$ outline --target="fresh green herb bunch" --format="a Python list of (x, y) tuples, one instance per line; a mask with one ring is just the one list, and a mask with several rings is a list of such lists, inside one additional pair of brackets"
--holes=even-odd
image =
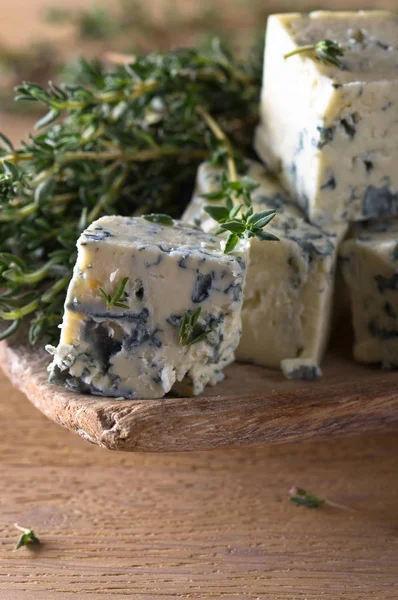
[[(13, 334), (24, 316), (30, 321), (30, 342), (35, 343), (46, 334), (52, 342), (56, 339), (66, 289), (75, 259), (75, 245), (80, 232), (92, 221), (105, 214), (138, 215), (149, 213), (166, 213), (177, 217), (189, 199), (198, 163), (206, 158), (223, 165), (248, 150), (256, 118), (261, 73), (249, 63), (242, 64), (215, 42), (208, 52), (186, 49), (135, 57), (130, 64), (107, 71), (98, 63), (82, 62), (79, 79), (68, 85), (49, 84), (48, 90), (34, 83), (26, 83), (18, 88), (18, 99), (40, 103), (47, 107), (47, 114), (36, 125), (41, 131), (16, 149), (5, 136), (1, 136), (2, 150), (0, 154), (0, 315), (4, 322), (3, 337)], [(229, 147), (210, 131), (204, 115), (209, 115), (228, 138)]]

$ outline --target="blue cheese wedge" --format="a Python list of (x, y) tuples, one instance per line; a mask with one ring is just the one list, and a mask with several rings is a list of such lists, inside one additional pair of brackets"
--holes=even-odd
[[(64, 383), (69, 389), (99, 395), (129, 398), (161, 398), (180, 382), (185, 391), (187, 382), (195, 395), (201, 393), (207, 384), (213, 385), (222, 380), (224, 367), (234, 360), (234, 351), (240, 339), (242, 294), (246, 268), (245, 252), (223, 255), (220, 249), (220, 240), (212, 235), (176, 222), (171, 226), (149, 222), (143, 218), (104, 217), (90, 225), (78, 240), (78, 257), (67, 295), (59, 345), (53, 352), (53, 361), (49, 368), (52, 381)], [(192, 339), (204, 334), (197, 343), (180, 344), (179, 333), (184, 316), (196, 314), (200, 307), (200, 312)], [(99, 292), (100, 287), (112, 298), (125, 277), (129, 277), (118, 304), (109, 307)]]
[[(257, 162), (247, 160), (247, 175), (260, 184), (253, 194), (253, 203), (255, 211), (276, 210), (277, 214), (267, 227), (267, 231), (277, 236), (280, 242), (265, 242), (254, 239), (250, 240), (248, 268), (242, 313), (242, 336), (236, 355), (239, 360), (269, 367), (280, 367), (281, 360), (290, 359), (307, 359), (318, 365), (326, 348), (330, 327), (337, 247), (348, 227), (344, 224), (336, 224), (322, 230), (306, 222), (302, 212), (291, 200), (276, 178)], [(220, 171), (204, 162), (198, 169), (196, 191), (183, 217), (187, 222), (200, 224), (206, 231), (213, 231), (218, 225), (203, 212), (203, 207), (210, 202), (201, 195), (217, 189), (220, 181)]]
[[(268, 21), (260, 114), (261, 123), (256, 132), (255, 145), (258, 154), (270, 167), (279, 171), (284, 185), (314, 223), (322, 225), (338, 221), (357, 221), (398, 215), (398, 69), (398, 17), (386, 11), (356, 12), (317, 12), (307, 14), (287, 14), (271, 16)], [(284, 55), (304, 45), (312, 45), (323, 39), (335, 40), (343, 46), (345, 52), (341, 59), (344, 70), (332, 64), (322, 64), (312, 52), (295, 55), (285, 59)]]
[(355, 337), (354, 358), (361, 363), (381, 363), (386, 368), (398, 368), (398, 220), (380, 220), (356, 225), (352, 233), (353, 237), (343, 244), (340, 252), (343, 274), (350, 293)]

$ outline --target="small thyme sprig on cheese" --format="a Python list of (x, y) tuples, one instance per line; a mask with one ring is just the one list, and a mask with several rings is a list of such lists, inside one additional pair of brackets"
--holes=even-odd
[[(218, 190), (202, 195), (206, 199), (214, 201), (224, 201), (225, 206), (207, 206), (203, 209), (219, 223), (220, 227), (216, 234), (230, 232), (224, 248), (224, 254), (231, 252), (236, 246), (239, 240), (254, 237), (260, 240), (275, 241), (280, 240), (276, 236), (263, 232), (262, 229), (272, 220), (276, 213), (275, 211), (253, 212), (251, 193), (260, 186), (254, 180), (248, 177), (238, 178), (238, 174), (234, 154), (233, 148), (228, 138), (211, 116), (204, 108), (199, 106), (197, 110), (217, 139), (224, 147), (226, 154), (227, 172), (222, 172), (221, 185)], [(238, 203), (241, 198), (248, 209), (242, 212), (243, 204)]]
[(41, 543), (38, 537), (37, 537), (32, 529), (22, 527), (15, 523), (15, 528), (22, 532), (15, 547), (16, 550), (31, 543), (37, 544)]
[(343, 70), (345, 68), (343, 63), (338, 57), (344, 55), (345, 50), (340, 44), (335, 41), (326, 39), (320, 41), (313, 45), (308, 45), (302, 46), (284, 55), (285, 59), (300, 53), (313, 53), (318, 60), (323, 64), (332, 64)]
[(189, 310), (186, 311), (182, 320), (179, 332), (179, 340), (181, 345), (184, 346), (195, 344), (201, 341), (206, 337), (210, 330), (205, 330), (202, 326), (198, 324), (198, 320), (201, 312), (201, 307), (198, 307), (193, 313)]
[(116, 307), (128, 309), (129, 307), (128, 305), (119, 301), (123, 294), (129, 277), (125, 277), (122, 281), (118, 288), (113, 296), (107, 294), (103, 288), (99, 288), (99, 292), (106, 302), (107, 306), (107, 310), (109, 310), (113, 307)]
[[(248, 239), (254, 237), (259, 240), (266, 241), (278, 241), (279, 239), (275, 235), (263, 231), (263, 229), (274, 217), (276, 213), (274, 210), (269, 210), (255, 213), (251, 203), (251, 192), (258, 187), (257, 183), (248, 177), (244, 177), (236, 181), (229, 181), (224, 172), (221, 181), (221, 186), (219, 190), (203, 195), (206, 199), (214, 201), (222, 200), (226, 201), (224, 206), (213, 206), (209, 205), (204, 207), (204, 211), (210, 216), (218, 222), (220, 226), (216, 234), (224, 233), (228, 231), (230, 233), (224, 249), (224, 253), (230, 253), (235, 247), (240, 239)], [(242, 198), (248, 210), (243, 210), (243, 204), (234, 204), (234, 199)]]

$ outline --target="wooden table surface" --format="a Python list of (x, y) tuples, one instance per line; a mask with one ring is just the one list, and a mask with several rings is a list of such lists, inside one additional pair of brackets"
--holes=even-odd
[[(398, 599), (398, 435), (365, 436), (319, 444), (284, 445), (234, 451), (217, 451), (186, 454), (136, 454), (112, 453), (90, 445), (46, 419), (0, 375), (0, 600), (36, 599), (45, 600), (107, 598), (126, 598), (160, 600), (171, 598), (242, 600), (249, 599), (286, 600), (379, 600)], [(21, 45), (50, 31), (38, 21), (41, 9), (57, 0), (1, 0), (0, 41)], [(316, 510), (295, 507), (286, 497), (293, 483), (356, 509), (352, 512), (328, 508)], [(37, 550), (13, 550), (18, 534), (12, 524), (16, 522), (34, 529), (43, 542)], [(0, 112), (0, 129), (16, 139), (22, 136), (29, 121)], [(70, 0), (62, 4), (79, 6), (92, 0)]]
[[(0, 479), (0, 596), (2, 600), (71, 598), (125, 598), (163, 600), (168, 598), (213, 599), (321, 600), (398, 599), (398, 436), (365, 436), (319, 444), (281, 445), (235, 451), (217, 451), (186, 454), (143, 454), (113, 453), (88, 444), (45, 418), (1, 376), (0, 383)], [(311, 510), (297, 507), (287, 499), (288, 489), (295, 483), (337, 502), (350, 506), (355, 512), (326, 508)], [(13, 550), (18, 534), (12, 523), (34, 528), (43, 543), (36, 552), (28, 549)]]

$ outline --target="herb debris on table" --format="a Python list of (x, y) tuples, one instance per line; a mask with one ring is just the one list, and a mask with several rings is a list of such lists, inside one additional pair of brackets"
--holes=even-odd
[(325, 504), (325, 499), (319, 497), (309, 492), (302, 488), (294, 486), (290, 489), (289, 494), (290, 500), (298, 506), (304, 506), (308, 508), (318, 508)]
[(327, 499), (321, 498), (310, 492), (301, 487), (293, 486), (289, 491), (289, 499), (293, 502), (298, 506), (303, 506), (311, 509), (320, 507), (324, 505), (327, 505), (331, 507), (351, 512), (355, 512), (355, 510), (347, 506), (337, 503), (331, 501)]
[(14, 523), (15, 528), (22, 532), (18, 541), (15, 547), (16, 551), (17, 550), (22, 547), (32, 543), (37, 544), (41, 543), (38, 537), (35, 535), (33, 530), (29, 528), (25, 528), (20, 526), (16, 523)]

